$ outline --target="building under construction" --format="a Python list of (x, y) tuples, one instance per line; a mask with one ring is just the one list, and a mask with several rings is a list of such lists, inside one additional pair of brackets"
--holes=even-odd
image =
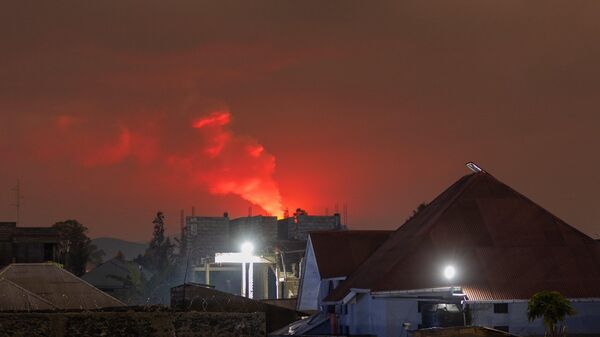
[[(243, 295), (245, 285), (252, 285), (250, 291), (254, 298), (292, 298), (297, 296), (301, 264), (309, 232), (320, 231), (344, 230), (340, 215), (324, 216), (309, 215), (299, 208), (293, 215), (280, 219), (273, 216), (250, 216), (230, 219), (227, 212), (220, 217), (200, 216), (187, 216), (182, 227), (182, 238), (187, 263), (186, 282), (200, 283), (212, 286), (219, 290)], [(251, 242), (254, 247), (254, 254), (261, 259), (253, 265), (252, 279), (248, 282), (242, 279), (244, 265), (237, 263), (224, 263), (215, 261), (215, 254), (239, 252), (243, 242)]]

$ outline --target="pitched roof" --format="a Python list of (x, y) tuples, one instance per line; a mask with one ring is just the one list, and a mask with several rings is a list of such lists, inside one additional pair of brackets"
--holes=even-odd
[[(339, 301), (353, 288), (375, 291), (408, 290), (460, 285), (470, 300), (526, 299), (539, 290), (556, 290), (571, 298), (600, 297), (600, 246), (596, 241), (569, 225), (487, 173), (479, 172), (461, 178), (436, 198), (424, 209), (395, 231), (385, 243), (376, 251), (343, 283), (325, 300), (330, 301)], [(454, 265), (458, 273), (451, 284), (443, 278), (443, 268), (447, 265)]]
[(151, 278), (151, 273), (145, 269), (142, 268), (138, 263), (131, 261), (126, 261), (115, 257), (99, 265), (82, 276), (81, 279), (93, 285), (94, 286), (104, 290), (113, 289), (119, 289), (124, 287), (124, 281), (130, 274), (132, 270), (139, 270), (142, 275), (147, 279)]
[(0, 278), (0, 311), (18, 311), (41, 310), (48, 310), (56, 308), (50, 302), (12, 282), (4, 278)]
[(125, 306), (125, 304), (96, 288), (53, 263), (16, 263), (8, 266), (0, 271), (0, 278), (8, 280), (46, 300), (59, 309), (95, 309), (105, 307), (114, 307)]
[(394, 231), (376, 230), (352, 230), (350, 231), (320, 231), (310, 233), (310, 238), (317, 262), (321, 278), (347, 277), (379, 247), (390, 235)]

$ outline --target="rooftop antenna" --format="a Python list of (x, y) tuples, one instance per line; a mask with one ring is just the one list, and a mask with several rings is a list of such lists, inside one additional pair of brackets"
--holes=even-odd
[(344, 216), (343, 224), (346, 226), (348, 226), (348, 206), (346, 202), (344, 202), (343, 205), (343, 218)]
[(11, 189), (11, 190), (15, 192), (15, 202), (13, 205), (16, 209), (16, 220), (17, 226), (20, 222), (20, 214), (21, 202), (23, 198), (21, 194), (20, 181), (21, 180), (17, 179), (17, 183), (15, 187)]
[(252, 217), (252, 206), (249, 206), (248, 211), (248, 217)]
[(196, 207), (192, 206), (191, 211), (191, 216), (194, 217), (195, 215), (195, 208)]
[(184, 211), (182, 208), (180, 211), (180, 232), (182, 240), (184, 236), (184, 228), (185, 224), (184, 219)]
[(473, 162), (469, 162), (467, 163), (466, 164), (467, 168), (468, 168), (475, 173), (482, 172), (484, 172), (482, 168)]

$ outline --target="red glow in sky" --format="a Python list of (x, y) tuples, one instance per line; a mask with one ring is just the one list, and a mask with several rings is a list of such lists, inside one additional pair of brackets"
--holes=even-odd
[(21, 219), (24, 226), (46, 226), (72, 217), (90, 227), (92, 235), (144, 240), (151, 236), (154, 213), (164, 211), (170, 233), (179, 231), (179, 210), (215, 216), (227, 211), (232, 217), (270, 213), (281, 214), (281, 208), (304, 208), (311, 214), (341, 212), (347, 202), (350, 228), (393, 229), (402, 223), (419, 203), (433, 199), (439, 192), (468, 171), (463, 164), (471, 160), (588, 235), (600, 234), (600, 158), (592, 151), (599, 147), (600, 29), (600, 2), (451, 1), (447, 2), (408, 1), (272, 2), (235, 1), (231, 6), (216, 2), (147, 2), (142, 6), (133, 2), (108, 0), (77, 4), (41, 2), (34, 7), (23, 1), (6, 2), (0, 27), (0, 156), (0, 222), (15, 219), (13, 188), (19, 178), (22, 190)]

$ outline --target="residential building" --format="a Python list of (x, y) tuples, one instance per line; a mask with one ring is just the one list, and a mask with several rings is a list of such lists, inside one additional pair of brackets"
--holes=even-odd
[(59, 241), (59, 235), (57, 231), (50, 227), (17, 227), (15, 222), (0, 222), (0, 268), (11, 263), (32, 263), (52, 261), (57, 261), (57, 248)]
[[(527, 300), (536, 293), (545, 290), (557, 290), (570, 300), (577, 314), (567, 318), (568, 332), (574, 334), (600, 334), (600, 245), (593, 239), (563, 221), (485, 171), (478, 170), (457, 181), (389, 236), (376, 250), (336, 287), (323, 288), (329, 292), (321, 301), (320, 313), (300, 329), (302, 334), (315, 334), (325, 327), (329, 329), (328, 333), (346, 335), (403, 336), (418, 329), (464, 325), (484, 326), (518, 335), (544, 335), (544, 327), (540, 318), (530, 323), (527, 318)], [(308, 274), (309, 266), (303, 276), (303, 283), (315, 277)], [(316, 265), (312, 267), (320, 270), (319, 256), (315, 256)], [(329, 263), (346, 263), (340, 258)]]
[(306, 247), (306, 252), (303, 263), (303, 270), (298, 298), (298, 310), (303, 312), (316, 311), (323, 305), (322, 300), (366, 260), (384, 241), (388, 239), (392, 231), (378, 230), (350, 230), (346, 231), (322, 231), (310, 233)]
[[(0, 309), (5, 311), (20, 308), (24, 310), (61, 309), (94, 309), (125, 306), (124, 303), (105, 293), (60, 267), (54, 263), (14, 263), (0, 270), (0, 288), (9, 291), (14, 291), (18, 293), (8, 293), (0, 292), (4, 296), (0, 302)], [(11, 299), (11, 303), (3, 303), (6, 299)], [(18, 294), (23, 295), (19, 299)], [(30, 299), (34, 302), (29, 303)]]
[(115, 257), (99, 265), (82, 276), (81, 279), (85, 281), (104, 292), (116, 298), (129, 305), (142, 304), (131, 290), (134, 280), (131, 278), (137, 276), (142, 277), (146, 280), (150, 280), (153, 274), (134, 261), (128, 261), (118, 257)]

